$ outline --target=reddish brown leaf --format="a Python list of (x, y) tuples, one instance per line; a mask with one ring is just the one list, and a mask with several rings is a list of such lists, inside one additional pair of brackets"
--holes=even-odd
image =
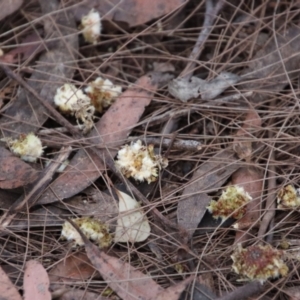
[(89, 0), (85, 5), (75, 9), (75, 14), (78, 20), (85, 14), (87, 14), (90, 9), (93, 8), (100, 11), (102, 16), (104, 16), (104, 20), (112, 20), (116, 22), (125, 22), (131, 27), (144, 24), (154, 19), (173, 12), (184, 5), (188, 1), (184, 0), (176, 0), (168, 1), (154, 0), (150, 1), (140, 0), (126, 0), (122, 1), (116, 0), (105, 1), (95, 0)]
[(132, 267), (131, 265), (106, 254), (97, 247), (87, 240), (85, 242), (85, 247), (88, 257), (110, 287), (124, 300), (132, 300), (136, 299), (151, 300), (175, 300), (179, 299), (181, 293), (185, 287), (192, 279), (192, 277), (188, 278), (180, 283), (165, 290), (156, 283), (151, 277), (146, 275)]
[(196, 171), (184, 190), (180, 200), (178, 204), (177, 213), (178, 224), (183, 228), (186, 229), (189, 234), (189, 239), (193, 234), (204, 215), (206, 211), (206, 207), (211, 199), (207, 194), (210, 190), (219, 188), (232, 174), (233, 172), (237, 170), (239, 166), (234, 158), (233, 151), (225, 150), (218, 153), (200, 166)]
[(51, 300), (51, 293), (49, 292), (49, 288), (50, 282), (46, 271), (42, 265), (39, 262), (31, 260), (26, 263), (26, 267), (24, 275), (24, 282), (23, 286), (24, 290), (24, 300), (47, 300), (47, 299)]
[[(162, 73), (151, 73), (140, 78), (137, 82), (121, 95), (113, 105), (107, 111), (96, 125), (96, 129), (91, 132), (88, 139), (96, 145), (100, 145), (104, 143), (106, 147), (114, 148), (108, 152), (104, 149), (98, 151), (105, 157), (110, 158), (115, 156), (117, 152), (116, 148), (123, 144), (124, 141), (140, 118), (143, 113), (145, 108), (150, 102), (157, 87), (158, 81), (165, 78)], [(105, 167), (99, 157), (95, 154), (89, 153), (88, 156), (85, 150), (80, 150), (74, 157), (64, 173), (53, 182), (50, 189), (47, 190), (37, 203), (44, 204), (73, 196), (80, 192), (100, 176)]]
[(248, 160), (249, 161), (251, 160), (252, 150), (252, 139), (253, 135), (257, 130), (262, 128), (261, 127), (262, 121), (256, 110), (252, 109), (250, 109), (245, 119), (241, 128), (237, 131), (236, 136), (234, 140), (233, 147), (239, 158)]
[(85, 253), (74, 253), (69, 256), (65, 259), (62, 260), (51, 269), (49, 273), (50, 283), (56, 282), (67, 281), (69, 282), (73, 280), (76, 281), (80, 280), (81, 281), (87, 280), (87, 279), (92, 277), (97, 272), (93, 266), (91, 265), (90, 261)]
[(22, 299), (18, 291), (12, 283), (7, 275), (0, 266), (0, 295), (1, 300), (20, 300)]
[(23, 2), (23, 0), (8, 0), (10, 1), (4, 0), (0, 0), (0, 21), (20, 8)]
[[(247, 229), (254, 225), (254, 223), (260, 219), (261, 198), (262, 194), (263, 184), (263, 174), (259, 170), (254, 167), (244, 167), (236, 171), (232, 176), (232, 184), (237, 185), (243, 187), (246, 192), (252, 197), (252, 201), (248, 204), (246, 209), (246, 213), (233, 227), (243, 230)], [(246, 233), (245, 235), (243, 231), (237, 231), (236, 235), (236, 239), (240, 242), (247, 239)], [(242, 236), (242, 239), (239, 238)]]
[(0, 173), (0, 188), (5, 189), (13, 189), (21, 186), (25, 186), (30, 183), (34, 181), (38, 178), (39, 172), (30, 167), (30, 166), (14, 155), (9, 151), (2, 147), (0, 149), (0, 166), (1, 164)]

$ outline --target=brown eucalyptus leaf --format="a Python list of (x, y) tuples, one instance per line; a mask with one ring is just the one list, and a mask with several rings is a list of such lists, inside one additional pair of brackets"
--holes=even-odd
[(18, 187), (25, 186), (34, 181), (38, 178), (39, 172), (34, 169), (27, 164), (19, 158), (17, 157), (8, 150), (3, 147), (0, 147), (0, 166), (1, 164), (0, 173), (0, 188), (5, 189), (13, 189)]
[(190, 277), (179, 283), (166, 289), (165, 290), (161, 287), (148, 275), (146, 275), (132, 267), (131, 265), (116, 258), (106, 254), (88, 240), (85, 240), (85, 246), (86, 252), (91, 262), (100, 273), (103, 278), (112, 289), (124, 300), (135, 300), (133, 299), (142, 300), (175, 300), (179, 299), (181, 293), (189, 282), (194, 278)]
[[(97, 145), (104, 145), (107, 147), (98, 151), (102, 155), (104, 160), (115, 156), (117, 152), (116, 148), (123, 144), (129, 134), (141, 117), (146, 107), (151, 101), (160, 80), (165, 80), (166, 76), (164, 73), (151, 73), (142, 77), (133, 85), (121, 95), (117, 99), (106, 112), (96, 125), (96, 128), (88, 135), (89, 141)], [(94, 153), (88, 153), (84, 149), (78, 151), (67, 168), (64, 173), (60, 176), (52, 183), (51, 188), (47, 190), (37, 203), (44, 204), (73, 196), (80, 192), (91, 184), (100, 176), (105, 167), (99, 156)], [(113, 148), (108, 153), (107, 148)]]
[[(232, 176), (231, 184), (236, 185), (243, 187), (246, 192), (252, 197), (252, 201), (250, 201), (246, 208), (246, 214), (240, 219), (235, 223), (234, 228), (240, 229), (236, 234), (236, 239), (240, 242), (247, 239), (247, 235), (242, 231), (254, 226), (256, 221), (260, 221), (261, 203), (261, 199), (263, 191), (263, 180), (264, 180), (262, 172), (258, 168), (252, 167), (242, 167), (235, 172)], [(256, 226), (259, 224), (256, 222)]]
[(233, 146), (234, 151), (236, 152), (239, 158), (248, 160), (249, 161), (251, 160), (252, 150), (252, 144), (253, 136), (257, 130), (261, 129), (262, 121), (256, 110), (252, 109), (250, 109), (247, 114), (243, 123), (242, 127), (238, 130), (234, 139)]
[(20, 8), (23, 3), (23, 0), (0, 0), (0, 21), (2, 20), (9, 15), (13, 13)]
[(127, 23), (131, 27), (141, 25), (167, 14), (174, 12), (179, 8), (183, 6), (188, 1), (184, 0), (176, 0), (168, 1), (154, 0), (150, 1), (138, 0), (126, 0), (122, 1), (116, 0), (105, 1), (101, 0), (87, 0), (81, 8), (76, 8), (75, 12), (77, 19), (81, 19), (84, 14), (87, 14), (90, 9), (94, 8), (99, 11), (104, 18), (104, 20), (111, 20), (115, 22), (123, 22)]
[(37, 261), (31, 260), (26, 263), (26, 266), (24, 276), (24, 282), (23, 286), (24, 292), (24, 300), (39, 300), (41, 299), (46, 300), (52, 300), (51, 294), (49, 291), (50, 282), (49, 281), (48, 275), (42, 264)]
[(79, 281), (77, 280), (83, 281), (88, 279), (97, 274), (99, 275), (93, 266), (85, 253), (79, 253), (73, 253), (66, 258), (64, 258), (49, 271), (49, 278), (51, 283), (62, 282)]
[(9, 226), (11, 230), (15, 229), (19, 230), (23, 228), (44, 227), (52, 227), (61, 225), (65, 222), (61, 217), (69, 217), (71, 213), (58, 207), (54, 207), (47, 206), (49, 207), (42, 207), (35, 210), (30, 211), (30, 213), (18, 213), (16, 217), (12, 221)]
[(178, 225), (185, 229), (189, 234), (188, 238), (191, 238), (207, 209), (206, 208), (212, 198), (206, 194), (211, 190), (218, 189), (239, 167), (234, 157), (233, 151), (229, 150), (222, 150), (205, 162), (199, 166), (188, 183), (187, 183), (182, 195), (178, 203), (177, 214)]
[(22, 298), (19, 293), (15, 286), (12, 283), (7, 275), (0, 266), (0, 296), (1, 294), (0, 299), (3, 300), (21, 300)]

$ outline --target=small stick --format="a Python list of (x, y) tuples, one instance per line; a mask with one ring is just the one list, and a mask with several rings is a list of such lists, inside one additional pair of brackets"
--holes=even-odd
[[(164, 138), (162, 142), (160, 138), (149, 137), (146, 137), (145, 142), (148, 144), (160, 145), (164, 148), (167, 148), (172, 144), (172, 148), (185, 151), (198, 151), (202, 149), (202, 143), (194, 140), (176, 140), (172, 143), (172, 139), (166, 138)], [(140, 137), (131, 137), (127, 139), (130, 141), (135, 141), (139, 139), (143, 139), (144, 137), (142, 136)]]

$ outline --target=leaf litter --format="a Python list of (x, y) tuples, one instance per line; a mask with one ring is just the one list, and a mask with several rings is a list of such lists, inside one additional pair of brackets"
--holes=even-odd
[[(284, 287), (297, 278), (295, 244), (290, 243), (283, 249), (284, 241), (297, 240), (298, 209), (282, 210), (277, 203), (278, 192), (287, 185), (299, 189), (298, 176), (299, 151), (298, 104), (299, 8), (296, 4), (266, 2), (262, 4), (244, 2), (238, 7), (221, 0), (185, 5), (185, 1), (153, 1), (149, 3), (133, 0), (119, 4), (96, 1), (76, 2), (55, 1), (24, 4), (19, 11), (16, 3), (3, 22), (1, 37), (3, 55), (0, 64), (7, 77), (1, 76), (1, 90), (5, 90), (0, 125), (2, 138), (18, 139), (21, 134), (35, 133), (47, 146), (35, 161), (25, 163), (1, 144), (1, 237), (2, 269), (17, 288), (22, 285), (24, 260), (45, 268), (42, 273), (50, 275), (52, 296), (61, 299), (89, 299), (118, 297), (124, 299), (133, 299), (139, 296), (146, 299), (178, 299), (183, 290), (196, 300), (199, 274), (211, 277), (213, 283), (206, 286), (209, 294), (222, 299), (247, 298), (256, 293), (258, 300), (266, 293), (269, 298), (286, 297), (292, 293)], [(90, 115), (91, 133), (84, 132), (73, 117), (60, 114), (53, 101), (56, 90), (64, 84), (72, 84), (85, 93), (89, 84), (101, 77), (124, 90), (112, 103), (106, 103)], [(266, 244), (286, 255), (289, 272), (281, 272), (283, 279), (272, 278), (272, 289), (255, 283), (239, 282), (242, 272), (234, 273), (231, 256), (239, 249), (262, 249)], [(138, 140), (157, 157), (166, 157), (170, 164), (145, 183), (136, 182), (120, 173), (114, 163), (118, 151), (127, 144)], [(66, 218), (86, 220), (101, 220), (114, 236), (116, 242), (103, 250), (83, 237), (84, 246), (73, 247), (72, 243), (59, 237)], [(215, 221), (206, 209), (212, 199), (216, 201), (227, 188), (235, 185), (244, 189), (252, 199), (242, 207), (243, 216), (223, 222)], [(88, 14), (92, 9), (100, 11), (102, 29), (92, 39), (84, 40), (80, 26), (82, 16)], [(135, 208), (126, 214), (119, 213), (117, 188), (121, 181)], [(70, 146), (68, 155), (70, 162), (61, 175), (55, 173), (62, 161), (63, 146)], [(173, 68), (155, 70), (157, 63), (171, 63)], [(186, 90), (174, 95), (174, 87), (178, 82)], [(23, 280), (27, 288), (33, 284)], [(50, 161), (50, 167), (45, 168), (46, 161)], [(188, 290), (187, 283), (194, 281)], [(92, 239), (85, 227), (87, 237)], [(140, 238), (141, 231), (147, 234)]]

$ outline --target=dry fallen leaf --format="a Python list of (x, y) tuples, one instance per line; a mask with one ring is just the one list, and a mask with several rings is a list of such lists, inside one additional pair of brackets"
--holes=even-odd
[[(263, 174), (257, 168), (253, 167), (243, 167), (238, 170), (232, 175), (232, 179), (231, 183), (235, 185), (243, 187), (245, 191), (253, 198), (246, 207), (246, 214), (239, 220), (234, 224), (234, 228), (240, 229), (236, 233), (236, 238), (240, 243), (248, 238), (243, 231), (253, 226), (256, 222), (260, 220), (261, 202), (261, 198), (263, 190)], [(242, 235), (242, 241), (240, 238)]]
[(250, 109), (246, 116), (246, 117), (241, 128), (238, 130), (234, 139), (233, 146), (234, 151), (237, 153), (238, 157), (242, 159), (246, 159), (246, 161), (250, 161), (251, 160), (252, 150), (252, 145), (253, 135), (257, 130), (261, 129), (262, 121), (256, 110), (252, 109)]
[(104, 20), (111, 20), (115, 22), (126, 22), (131, 27), (141, 25), (146, 23), (152, 20), (173, 12), (184, 5), (188, 1), (184, 0), (176, 0), (168, 1), (154, 0), (150, 1), (138, 0), (124, 0), (120, 2), (119, 0), (102, 1), (96, 0), (88, 0), (90, 1), (85, 1), (84, 5), (73, 10), (78, 20), (92, 8), (100, 11), (102, 16)]
[(179, 226), (185, 229), (189, 234), (188, 238), (191, 238), (207, 209), (206, 208), (211, 198), (207, 194), (208, 191), (219, 188), (228, 178), (233, 172), (237, 170), (239, 166), (234, 158), (233, 152), (229, 150), (223, 150), (218, 153), (202, 164), (195, 172), (189, 183), (188, 182), (179, 201), (177, 211), (177, 218)]
[(5, 189), (13, 189), (18, 187), (25, 186), (34, 181), (38, 178), (39, 172), (34, 169), (13, 154), (8, 150), (0, 146), (0, 163), (1, 167), (0, 172), (0, 188)]
[(12, 283), (7, 275), (0, 266), (0, 299), (7, 300), (21, 300), (22, 298), (19, 293), (15, 286)]
[(26, 263), (26, 266), (24, 276), (24, 282), (23, 286), (24, 292), (24, 300), (52, 300), (51, 294), (49, 291), (49, 286), (50, 284), (47, 272), (44, 268), (38, 261), (31, 260)]
[(171, 95), (183, 102), (187, 102), (189, 100), (193, 98), (198, 98), (200, 95), (202, 100), (211, 100), (215, 98), (219, 95), (229, 87), (239, 82), (241, 79), (239, 76), (229, 72), (221, 72), (217, 77), (210, 81), (207, 81), (194, 76), (189, 79), (183, 78), (178, 78), (174, 79), (169, 83), (168, 88)]
[(99, 274), (91, 264), (90, 261), (85, 253), (72, 253), (66, 258), (64, 258), (49, 271), (49, 278), (51, 283), (63, 282), (78, 281), (78, 280), (83, 281), (95, 276), (95, 275)]
[(149, 237), (151, 229), (147, 217), (140, 206), (138, 202), (127, 194), (120, 191), (116, 190), (119, 198), (119, 212), (120, 214), (118, 218), (117, 223), (114, 240), (116, 242), (131, 242), (131, 243), (144, 241)]
[(13, 13), (20, 8), (23, 3), (23, 0), (8, 0), (10, 1), (5, 0), (1, 0), (0, 3), (0, 21), (2, 20), (9, 15)]
[[(185, 287), (194, 277), (190, 277), (174, 286), (172, 286), (165, 290), (160, 286), (148, 275), (146, 275), (132, 267), (131, 265), (116, 258), (108, 255), (102, 251), (97, 246), (93, 245), (81, 232), (81, 235), (85, 243), (86, 253), (94, 266), (99, 271), (103, 278), (113, 291), (116, 292), (121, 299), (126, 300), (142, 299), (145, 300), (168, 300), (175, 300), (179, 299), (181, 292)], [(71, 224), (78, 230), (78, 226)]]
[[(106, 112), (97, 124), (95, 129), (88, 136), (89, 141), (97, 145), (105, 144), (109, 148), (115, 148), (119, 147), (127, 137), (142, 115), (146, 106), (150, 104), (154, 92), (157, 88), (158, 83), (163, 82), (169, 79), (169, 75), (155, 72), (142, 77), (122, 94), (116, 100)], [(52, 183), (51, 188), (47, 190), (39, 200), (37, 204), (44, 204), (54, 202), (60, 199), (70, 198), (80, 192), (91, 184), (100, 176), (105, 167), (99, 156), (90, 152), (88, 156), (85, 150), (79, 150), (70, 163), (65, 172)], [(105, 148), (98, 151), (106, 158), (109, 159), (115, 156), (117, 151), (113, 149), (108, 154)]]

